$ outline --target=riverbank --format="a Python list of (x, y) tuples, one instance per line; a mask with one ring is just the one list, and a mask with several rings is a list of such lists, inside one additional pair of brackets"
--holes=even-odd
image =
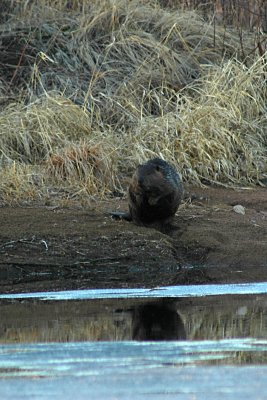
[(115, 221), (107, 214), (111, 210), (127, 210), (127, 201), (119, 199), (92, 203), (90, 207), (72, 206), (67, 208), (38, 206), (14, 208), (5, 207), (1, 209), (0, 258), (0, 293), (7, 293), (72, 289), (125, 287), (150, 287), (185, 284), (230, 283), (255, 282), (267, 280), (267, 197), (265, 188), (235, 190), (210, 188), (203, 189), (190, 187), (187, 197), (177, 213), (174, 223), (174, 229), (165, 234), (151, 228), (141, 227), (125, 221)]

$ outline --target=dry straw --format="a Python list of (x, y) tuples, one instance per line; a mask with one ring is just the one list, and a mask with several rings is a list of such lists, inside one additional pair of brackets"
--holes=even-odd
[(262, 174), (267, 172), (266, 155), (266, 132), (267, 124), (265, 111), (266, 83), (262, 78), (264, 74), (264, 65), (261, 60), (248, 68), (232, 60), (221, 67), (208, 67), (204, 76), (181, 93), (177, 105), (177, 111), (168, 113), (161, 117), (155, 118), (148, 117), (142, 119), (130, 138), (138, 148), (139, 162), (158, 154), (176, 164), (186, 180), (199, 184), (203, 181), (213, 183), (222, 184), (227, 186), (257, 182)]
[[(38, 196), (49, 192), (49, 187), (68, 189), (67, 193), (75, 193), (105, 195), (113, 191), (125, 174), (130, 174), (136, 164), (156, 155), (173, 162), (187, 181), (199, 184), (206, 182), (228, 185), (255, 183), (266, 175), (266, 59), (255, 56), (252, 39), (240, 42), (239, 35), (227, 33), (224, 28), (207, 23), (195, 13), (162, 8), (154, 1), (81, 1), (73, 2), (59, 1), (52, 7), (48, 0), (17, 3), (10, 18), (1, 29), (3, 68), (0, 85), (1, 106), (0, 119), (0, 133), (1, 175), (16, 181), (17, 193), (26, 193), (22, 176), (39, 175)], [(7, 185), (0, 184), (2, 201), (8, 192)], [(33, 185), (32, 180), (25, 177), (27, 184)]]

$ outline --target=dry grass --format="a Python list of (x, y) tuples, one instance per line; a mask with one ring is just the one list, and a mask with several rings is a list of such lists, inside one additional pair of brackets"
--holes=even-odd
[[(138, 159), (142, 161), (157, 154), (177, 165), (185, 180), (200, 184), (204, 181), (226, 185), (246, 184), (258, 181), (263, 173), (267, 171), (265, 142), (267, 138), (266, 130), (267, 124), (265, 111), (266, 83), (263, 78), (263, 65), (260, 60), (249, 69), (231, 60), (222, 67), (207, 67), (207, 72), (201, 79), (180, 93), (176, 112), (167, 113), (161, 117), (155, 118), (148, 117), (142, 119), (131, 136), (131, 140), (138, 149)], [(129, 160), (132, 154), (128, 153)]]
[[(209, 24), (194, 12), (163, 8), (156, 2), (147, 0), (139, 1), (59, 1), (55, 3), (44, 0), (19, 3), (14, 1), (13, 14), (0, 31), (2, 43), (2, 59), (0, 89), (0, 141), (1, 175), (0, 194), (2, 201), (10, 202), (13, 195), (18, 199), (27, 197), (27, 173), (21, 172), (30, 168), (31, 174), (41, 176), (40, 184), (28, 198), (47, 196), (50, 187), (67, 189), (67, 193), (105, 196), (119, 186), (124, 175), (130, 173), (137, 163), (155, 155), (162, 156), (176, 165), (186, 181), (201, 184), (205, 182), (227, 185), (256, 183), (267, 174), (266, 159), (266, 59), (257, 57), (251, 35), (241, 42), (238, 34), (226, 32), (225, 28)], [(9, 180), (15, 188), (10, 192), (6, 184)]]
[(55, 152), (48, 156), (46, 163), (48, 168), (48, 173), (56, 178), (59, 184), (63, 180), (68, 183), (72, 183), (73, 186), (80, 184), (84, 191), (90, 194), (105, 194), (107, 190), (112, 191), (116, 186), (116, 180), (113, 169), (112, 162), (113, 155), (110, 146), (109, 148), (102, 143), (90, 145), (90, 142), (83, 141), (76, 143), (71, 142), (68, 147), (66, 144), (62, 149), (58, 148)]
[[(63, 97), (52, 97), (48, 95), (27, 106), (20, 104), (10, 104), (0, 116), (0, 142), (2, 166), (2, 175), (6, 176), (2, 183), (2, 202), (5, 197), (11, 202), (13, 193), (17, 190), (15, 201), (20, 197), (24, 200), (28, 192), (46, 198), (49, 194), (49, 187), (68, 188), (67, 195), (73, 197), (75, 193), (94, 195), (96, 194), (103, 195), (113, 190), (117, 183), (114, 158), (115, 148), (111, 139), (100, 131), (92, 131), (90, 117), (87, 112)], [(32, 182), (28, 179), (31, 175), (38, 176), (38, 190), (32, 188)], [(8, 189), (8, 181), (12, 189)]]
[(0, 188), (0, 205), (7, 204), (14, 205), (23, 204), (27, 205), (36, 200), (44, 197), (46, 192), (39, 187), (42, 185), (42, 175), (40, 172), (38, 175), (36, 168), (18, 163), (14, 162), (2, 167), (0, 171), (0, 179), (1, 183)]

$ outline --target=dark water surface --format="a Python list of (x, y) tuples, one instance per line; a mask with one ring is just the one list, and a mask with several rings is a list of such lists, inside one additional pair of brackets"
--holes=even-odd
[(58, 301), (23, 300), (0, 300), (1, 321), (0, 334), (0, 344), (12, 343), (62, 342), (98, 341), (165, 340), (212, 340), (250, 338), (267, 339), (267, 295), (256, 295), (250, 295), (214, 296), (170, 299), (166, 298), (148, 299), (103, 299)]
[[(190, 290), (195, 296), (186, 296), (187, 287), (176, 287), (177, 296), (167, 297), (131, 296), (125, 295), (120, 298), (104, 298), (100, 296), (78, 296), (71, 293), (42, 295), (0, 296), (0, 399), (74, 399), (123, 399), (243, 399), (267, 399), (267, 293), (262, 285), (254, 294), (247, 294), (248, 287), (239, 284), (234, 294), (228, 294), (234, 290), (225, 285), (227, 294), (217, 296), (215, 288), (209, 290), (214, 292), (208, 297)], [(75, 300), (62, 300), (67, 298)]]

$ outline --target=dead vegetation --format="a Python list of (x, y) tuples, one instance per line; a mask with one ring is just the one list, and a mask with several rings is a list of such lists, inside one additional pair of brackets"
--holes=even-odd
[(0, 67), (0, 148), (1, 170), (0, 199), (9, 204), (12, 200), (46, 198), (52, 190), (64, 188), (67, 197), (106, 195), (113, 192), (138, 163), (152, 156), (161, 156), (175, 164), (186, 181), (198, 184), (209, 183), (228, 185), (243, 185), (259, 183), (267, 175), (266, 156), (266, 67), (266, 54), (259, 54), (253, 33), (244, 31), (240, 40), (240, 31), (217, 24), (192, 10), (178, 10), (176, 6), (165, 7), (163, 3), (151, 0), (129, 1), (38, 1), (12, 2), (12, 7), (5, 6), (4, 21), (0, 27), (1, 62)]

